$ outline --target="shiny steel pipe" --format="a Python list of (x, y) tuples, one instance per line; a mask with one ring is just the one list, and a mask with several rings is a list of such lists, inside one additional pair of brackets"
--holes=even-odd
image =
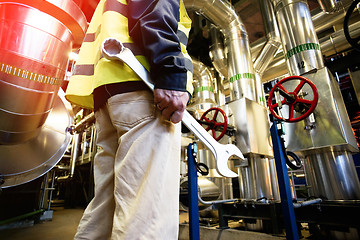
[(273, 159), (267, 158), (262, 158), (259, 156), (248, 157), (248, 166), (238, 168), (239, 182), (240, 199), (256, 199), (265, 198), (269, 200), (279, 200), (280, 198), (277, 181), (275, 163)]
[(319, 197), (325, 200), (356, 200), (360, 199), (360, 185), (351, 153), (346, 151), (343, 152), (328, 151), (320, 153), (307, 155), (305, 158), (304, 164), (306, 176), (306, 180), (309, 186), (310, 195)]
[(272, 4), (269, 0), (258, 0), (264, 23), (267, 42), (265, 44), (256, 59), (254, 63), (254, 68), (256, 73), (261, 77), (271, 62), (274, 58), (277, 51), (281, 45), (280, 33), (278, 27)]
[[(343, 30), (339, 30), (327, 36), (320, 38), (319, 40), (321, 51), (324, 56), (329, 56), (334, 54), (339, 53), (347, 49), (351, 48), (351, 45), (347, 41), (344, 34)], [(262, 79), (265, 82), (273, 79), (279, 77), (288, 73), (282, 51), (275, 58), (271, 64), (265, 72)], [(357, 22), (349, 26), (350, 35), (356, 37), (360, 36), (360, 23)]]
[(193, 65), (193, 80), (194, 90), (193, 97), (194, 101), (190, 104), (193, 106), (195, 105), (200, 111), (201, 109), (206, 110), (209, 108), (216, 106), (215, 95), (215, 89), (214, 80), (210, 71), (204, 64), (199, 61), (192, 59)]
[[(199, 199), (201, 199), (206, 202), (209, 201), (213, 201), (218, 200), (221, 194), (219, 187), (213, 182), (208, 178), (202, 177), (198, 177), (198, 193)], [(189, 190), (188, 181), (188, 177), (184, 177), (186, 178), (181, 179), (180, 184), (180, 203), (183, 208), (187, 210), (189, 206), (188, 197), (188, 188)], [(208, 207), (207, 204), (203, 204), (199, 201), (199, 210), (203, 210)]]
[[(319, 40), (323, 55), (328, 56), (338, 53), (347, 49), (351, 48), (351, 46), (346, 39), (343, 29), (340, 30), (335, 32), (327, 36), (320, 39)], [(360, 22), (356, 22), (349, 26), (349, 31), (351, 35), (352, 36), (356, 37), (360, 36)]]
[(315, 69), (319, 69), (324, 67), (324, 64), (318, 39), (313, 25), (309, 8), (306, 1), (302, 0), (273, 0), (275, 11), (279, 26), (284, 54), (290, 75), (301, 75)]
[(317, 33), (321, 32), (327, 29), (331, 28), (335, 25), (340, 23), (341, 25), (343, 22), (343, 20), (346, 14), (346, 12), (344, 9), (333, 13), (332, 14), (328, 14), (324, 12), (319, 9), (318, 9), (311, 11), (313, 24)]
[(233, 6), (229, 2), (221, 0), (184, 0), (186, 8), (195, 10), (211, 21), (219, 27), (224, 35), (225, 39), (224, 39), (228, 54), (227, 58), (228, 68), (228, 77), (230, 84), (230, 99), (231, 101), (245, 97), (251, 100), (256, 100), (255, 81), (255, 76), (250, 51), (248, 36), (243, 23), (237, 14)]
[(330, 13), (330, 14), (341, 10), (348, 7), (352, 2), (354, 0), (318, 0), (318, 2), (322, 10), (326, 13)]
[(217, 27), (213, 24), (210, 24), (210, 37), (212, 42), (209, 51), (210, 58), (213, 64), (215, 69), (226, 78), (228, 77), (227, 62), (227, 60), (223, 43), (223, 39), (221, 39), (221, 34)]
[[(336, 24), (342, 23), (346, 13), (345, 11), (339, 11), (332, 14), (327, 14), (324, 12), (319, 8), (312, 11), (311, 12), (313, 25), (314, 25), (316, 33), (318, 33), (330, 28)], [(267, 41), (267, 36), (266, 36), (250, 44), (251, 49), (251, 53), (253, 57), (258, 55), (260, 51), (263, 47)], [(322, 46), (321, 49), (323, 49)]]
[(0, 110), (0, 144), (15, 144), (25, 142), (37, 136), (51, 111), (58, 91), (63, 81), (67, 69), (68, 55), (74, 47), (80, 46), (87, 26), (86, 19), (78, 6), (72, 0), (54, 1), (48, 1), (34, 0), (30, 1), (20, 0), (0, 1)]
[(273, 60), (277, 51), (281, 45), (280, 33), (278, 27), (272, 4), (270, 0), (258, 0), (263, 19), (267, 41), (260, 52), (256, 59), (254, 63), (254, 67), (256, 74), (256, 82), (255, 80), (257, 95), (257, 99), (259, 104), (266, 106), (266, 102), (261, 79), (263, 74)]
[(322, 199), (320, 198), (315, 198), (317, 199), (308, 200), (301, 202), (293, 203), (294, 208), (298, 208), (311, 205), (314, 204), (321, 203), (322, 201)]
[(318, 0), (318, 2), (321, 8), (325, 13), (330, 13), (335, 12), (340, 8), (338, 7), (342, 6), (340, 0)]

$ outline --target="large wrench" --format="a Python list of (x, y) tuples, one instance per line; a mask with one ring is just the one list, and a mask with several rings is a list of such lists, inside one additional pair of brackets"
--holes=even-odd
[[(217, 142), (190, 114), (189, 112), (185, 110), (182, 121), (187, 128), (202, 142), (203, 142), (208, 149), (212, 152), (215, 158), (216, 162), (216, 167), (217, 171), (221, 176), (228, 177), (237, 177), (236, 173), (229, 169), (227, 162), (231, 156), (235, 156), (243, 160), (244, 160), (244, 157), (240, 150), (233, 144), (228, 144), (224, 145)], [(102, 54), (106, 59), (111, 60), (119, 60), (123, 62), (131, 68), (144, 82), (153, 92), (154, 90), (154, 85), (147, 70), (135, 57), (130, 49), (125, 47), (120, 41), (114, 38), (107, 38), (102, 42), (101, 49)]]

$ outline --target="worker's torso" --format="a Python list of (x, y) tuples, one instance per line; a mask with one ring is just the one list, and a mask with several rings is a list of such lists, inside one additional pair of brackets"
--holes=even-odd
[[(119, 40), (127, 47), (131, 49), (138, 60), (149, 70), (149, 65), (140, 48), (134, 44), (129, 35), (127, 12), (127, 5), (126, 0), (101, 0), (94, 14), (81, 47), (78, 58), (68, 85), (66, 93), (66, 98), (73, 103), (83, 107), (92, 109), (94, 106), (93, 93), (94, 89), (104, 85), (125, 82), (140, 81), (139, 77), (127, 66), (121, 63), (112, 61), (102, 58), (100, 49), (102, 41), (109, 37), (113, 37)], [(191, 21), (186, 12), (184, 5), (181, 0), (180, 5), (180, 12), (178, 30), (178, 36), (188, 36), (191, 26)], [(184, 55), (190, 59), (186, 51), (186, 42), (181, 42), (181, 48)]]

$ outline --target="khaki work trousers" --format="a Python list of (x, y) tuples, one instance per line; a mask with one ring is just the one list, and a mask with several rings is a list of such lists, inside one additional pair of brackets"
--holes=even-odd
[(97, 143), (98, 151), (94, 162), (95, 196), (86, 209), (78, 227), (75, 239), (103, 240), (108, 239), (137, 240), (173, 240), (178, 239), (179, 215), (179, 195), (181, 128), (181, 124), (174, 124), (163, 120), (154, 105), (152, 92), (148, 91), (140, 91), (115, 95), (109, 99), (103, 107), (96, 112)]

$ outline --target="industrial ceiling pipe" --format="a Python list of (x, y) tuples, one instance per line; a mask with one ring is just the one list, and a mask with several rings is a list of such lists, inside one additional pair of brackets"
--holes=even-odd
[[(317, 34), (322, 32), (323, 31), (333, 27), (334, 25), (342, 23), (346, 13), (345, 11), (338, 11), (331, 14), (327, 14), (319, 8), (316, 9), (312, 11), (311, 12), (312, 20), (315, 30)], [(266, 36), (250, 44), (251, 48), (251, 52), (252, 56), (257, 56), (264, 45), (268, 40)], [(266, 21), (265, 19), (264, 22)]]
[(341, 10), (348, 7), (351, 3), (354, 0), (318, 0), (318, 2), (322, 10), (326, 13), (332, 14), (333, 13)]
[(260, 9), (262, 14), (267, 41), (266, 42), (256, 59), (254, 63), (254, 67), (256, 72), (261, 77), (271, 62), (274, 58), (276, 53), (281, 45), (280, 33), (278, 28), (277, 21), (275, 16), (274, 11), (271, 0), (259, 0)]
[(251, 58), (248, 35), (244, 25), (234, 8), (229, 2), (221, 0), (183, 0), (187, 9), (195, 10), (202, 15), (211, 21), (219, 27), (224, 36), (225, 46), (227, 50), (228, 77), (230, 84), (230, 102), (244, 97), (251, 100), (256, 100), (255, 79), (253, 64)]
[(266, 36), (267, 40), (259, 54), (254, 62), (254, 67), (256, 74), (256, 89), (258, 98), (258, 102), (264, 106), (266, 106), (266, 102), (262, 84), (262, 77), (264, 73), (273, 60), (277, 51), (281, 45), (280, 33), (279, 31), (277, 22), (271, 0), (257, 0), (260, 6), (261, 14), (263, 19)]
[[(324, 56), (329, 56), (340, 53), (346, 50), (351, 48), (351, 45), (347, 41), (345, 37), (343, 29), (342, 29), (323, 37), (319, 39), (320, 46), (321, 52)], [(288, 73), (283, 52), (282, 53), (282, 49), (268, 67), (265, 72), (261, 81), (266, 82), (278, 78)], [(356, 37), (360, 36), (360, 22), (356, 22), (349, 26), (349, 31), (352, 36)]]

